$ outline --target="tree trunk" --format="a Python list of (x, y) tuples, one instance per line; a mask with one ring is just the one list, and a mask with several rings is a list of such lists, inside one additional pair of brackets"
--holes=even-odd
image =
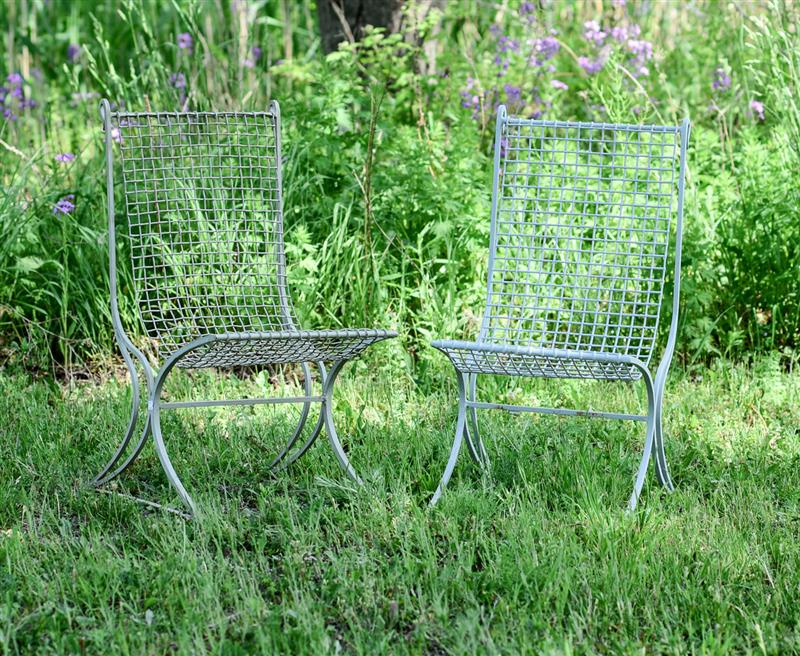
[(329, 53), (337, 49), (339, 43), (343, 41), (355, 41), (362, 39), (367, 25), (385, 28), (389, 33), (396, 32), (400, 27), (402, 8), (404, 0), (317, 0), (317, 9), (321, 39), (324, 52)]

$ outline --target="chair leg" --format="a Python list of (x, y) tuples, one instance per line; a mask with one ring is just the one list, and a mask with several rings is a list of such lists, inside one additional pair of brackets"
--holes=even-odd
[(181, 357), (189, 352), (190, 348), (185, 348), (174, 353), (161, 368), (156, 379), (148, 404), (151, 428), (157, 455), (164, 471), (170, 483), (175, 489), (184, 503), (189, 509), (193, 516), (197, 516), (197, 509), (193, 500), (184, 487), (174, 468), (168, 455), (162, 433), (160, 421), (160, 401), (161, 391), (166, 377)]
[[(322, 413), (329, 442), (339, 463), (353, 481), (361, 485), (362, 481), (350, 463), (348, 457), (343, 449), (336, 430), (332, 413), (332, 392), (335, 381), (345, 363), (344, 359), (336, 362), (326, 377), (323, 389)], [(305, 450), (314, 441), (311, 438), (304, 446)], [(316, 439), (316, 434), (311, 437)]]
[(184, 487), (174, 468), (168, 455), (161, 430), (160, 419), (159, 399), (154, 394), (151, 398), (150, 405), (152, 432), (156, 451), (165, 473), (170, 483), (178, 493), (184, 503), (189, 508), (191, 515), (196, 516), (197, 510), (195, 503)]
[[(135, 366), (126, 346), (122, 343), (120, 347), (123, 358), (130, 372), (132, 393), (131, 406), (131, 416), (124, 436), (112, 457), (98, 474), (91, 480), (90, 485), (98, 487), (111, 481), (120, 475), (137, 459), (143, 448), (150, 433), (150, 419), (149, 412), (143, 429), (135, 448), (118, 468), (117, 465), (129, 444), (137, 423), (140, 401), (140, 393), (138, 375)], [(145, 375), (148, 391), (148, 397), (152, 384), (152, 375), (149, 369), (149, 365), (141, 354), (135, 354), (142, 360), (145, 370)]]
[(654, 439), (657, 416), (654, 390), (652, 380), (648, 371), (643, 371), (643, 378), (646, 385), (648, 400), (648, 413), (647, 418), (645, 443), (642, 457), (635, 481), (634, 489), (629, 501), (628, 507), (629, 511), (634, 511), (636, 507), (645, 479), (651, 455)]
[(432, 499), (428, 505), (432, 507), (437, 503), (450, 479), (457, 461), (462, 441), (466, 427), (466, 402), (465, 377), (463, 373), (456, 371), (457, 376), (459, 399), (458, 415), (454, 440), (449, 458), (444, 473)]
[[(294, 446), (301, 435), (308, 417), (311, 404), (311, 401), (305, 401), (298, 424), (289, 440), (282, 450), (273, 460), (270, 464), (268, 468), (273, 469), (284, 459)], [(312, 392), (312, 387), (310, 371), (309, 367), (307, 363), (302, 363), (302, 367), (304, 372), (304, 390), (306, 397), (311, 396)], [(287, 461), (287, 466), (293, 462), (296, 457)], [(321, 428), (321, 415), (317, 425)], [(324, 383), (324, 374), (323, 376), (323, 385)]]
[[(480, 435), (477, 416), (477, 408), (471, 407), (468, 409), (470, 422), (465, 426), (465, 434), (464, 438), (470, 453), (474, 461), (482, 468), (487, 468), (490, 463), (484, 444)], [(476, 388), (477, 374), (471, 374), (467, 376), (468, 388), (468, 400), (475, 403), (476, 397)]]
[(674, 491), (674, 486), (670, 475), (664, 447), (662, 411), (663, 395), (663, 387), (656, 392), (657, 398), (655, 406), (656, 417), (655, 420), (655, 435), (654, 440), (656, 460), (656, 471), (658, 480), (662, 487), (670, 493)]

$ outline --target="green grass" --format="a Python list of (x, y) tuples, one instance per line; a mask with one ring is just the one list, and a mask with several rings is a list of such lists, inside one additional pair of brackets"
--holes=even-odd
[[(364, 365), (350, 366), (338, 391), (337, 414), (355, 464), (367, 482), (355, 490), (341, 474), (324, 440), (289, 471), (271, 475), (265, 468), (287, 425), (265, 409), (186, 410), (165, 415), (164, 429), (178, 470), (205, 513), (199, 521), (188, 521), (115, 494), (102, 494), (84, 486), (110, 453), (126, 419), (129, 397), (118, 380), (66, 389), (3, 373), (0, 383), (0, 653), (421, 653), (664, 653), (799, 653), (800, 532), (800, 373), (781, 373), (773, 359), (749, 369), (721, 364), (694, 380), (676, 373), (670, 381), (666, 402), (667, 447), (678, 491), (662, 495), (651, 470), (637, 513), (623, 512), (642, 445), (641, 424), (488, 413), (481, 416), (493, 462), (492, 476), (481, 476), (464, 453), (441, 505), (431, 511), (425, 507), (446, 461), (455, 414), (449, 373), (427, 394), (384, 376), (369, 381)], [(636, 406), (635, 396), (623, 385), (538, 384), (495, 391), (496, 397), (608, 409)], [(167, 504), (176, 503), (150, 447), (113, 490)], [(180, 375), (173, 381), (171, 396), (255, 393), (276, 381), (265, 373), (245, 379)]]

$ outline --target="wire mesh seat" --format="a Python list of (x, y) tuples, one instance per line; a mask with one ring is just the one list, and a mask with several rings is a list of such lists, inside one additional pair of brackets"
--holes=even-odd
[[(305, 375), (305, 396), (288, 399), (303, 406), (297, 427), (271, 465), (285, 460), (292, 462), (309, 448), (324, 426), (339, 463), (354, 480), (359, 480), (338, 440), (331, 413), (331, 388), (342, 366), (376, 342), (396, 336), (394, 331), (370, 329), (299, 330), (287, 286), (284, 250), (281, 163), (280, 110), (276, 101), (264, 112), (113, 112), (105, 99), (100, 105), (105, 134), (107, 168), (112, 318), (116, 337), (132, 377), (133, 405), (131, 421), (118, 450), (93, 482), (99, 485), (112, 480), (133, 463), (151, 433), (166, 476), (192, 511), (196, 508), (170, 463), (161, 432), (160, 410), (178, 407), (233, 404), (284, 403), (287, 399), (249, 399), (164, 403), (160, 396), (164, 380), (173, 367), (198, 368), (300, 363)], [(159, 365), (155, 370), (127, 336), (119, 317), (116, 275), (116, 229), (113, 160), (115, 150), (119, 159), (127, 238), (139, 317), (146, 333), (158, 345)], [(143, 367), (148, 390), (148, 417), (138, 443), (123, 461), (136, 425), (139, 402), (138, 380), (134, 360)], [(289, 456), (308, 418), (310, 403), (320, 402), (320, 417), (311, 436), (299, 451)], [(320, 367), (323, 395), (312, 396), (310, 363)]]
[[(445, 472), (431, 503), (438, 501), (452, 473), (463, 439), (477, 463), (487, 464), (486, 450), (478, 433), (477, 409), (496, 408), (509, 410), (635, 419), (647, 422), (645, 446), (629, 507), (635, 508), (654, 445), (658, 477), (663, 486), (672, 490), (663, 444), (661, 409), (664, 386), (676, 339), (679, 295), (685, 158), (690, 126), (687, 119), (679, 126), (651, 126), (530, 120), (507, 115), (504, 105), (499, 107), (496, 123), (487, 303), (476, 342), (443, 340), (431, 343), (448, 356), (456, 370), (459, 392), (459, 411), (455, 440)], [(647, 416), (484, 403), (476, 401), (476, 377), (481, 374), (535, 377), (633, 381), (644, 380), (648, 396)], [(669, 337), (654, 377), (649, 366), (655, 352), (673, 224), (675, 269)]]

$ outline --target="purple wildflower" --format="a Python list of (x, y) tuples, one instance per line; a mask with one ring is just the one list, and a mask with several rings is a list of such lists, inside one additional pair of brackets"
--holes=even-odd
[(74, 194), (70, 194), (63, 197), (54, 205), (53, 210), (53, 214), (59, 214), (68, 215), (72, 213), (75, 208), (74, 199)]
[(506, 35), (501, 35), (498, 40), (497, 48), (499, 53), (513, 52), (517, 52), (519, 48), (518, 42), (512, 39)]
[(559, 90), (566, 90), (568, 89), (568, 85), (561, 81), (557, 79), (552, 79), (550, 83), (552, 88)]
[(632, 56), (631, 62), (634, 67), (634, 76), (647, 76), (649, 72), (646, 62), (652, 59), (653, 53), (652, 43), (648, 41), (631, 39), (628, 43), (628, 48)]
[(762, 102), (755, 100), (751, 100), (750, 104), (750, 108), (753, 114), (758, 121), (765, 121), (765, 108)]
[(553, 58), (560, 48), (560, 43), (554, 36), (548, 36), (543, 38), (537, 39), (533, 42), (533, 50), (535, 54), (531, 58), (530, 65), (541, 66), (547, 61)]
[(71, 62), (75, 62), (78, 58), (80, 54), (81, 50), (80, 45), (74, 43), (70, 43), (67, 48), (67, 59)]
[(504, 91), (506, 95), (508, 105), (513, 107), (517, 105), (521, 104), (521, 88), (517, 86), (510, 84), (506, 84), (504, 87)]
[(526, 16), (532, 14), (535, 10), (535, 6), (533, 2), (523, 2), (520, 7), (519, 12), (521, 16)]
[(260, 59), (262, 55), (262, 49), (258, 46), (253, 46), (250, 52), (250, 56), (244, 60), (243, 65), (248, 68), (254, 68), (256, 64)]
[(507, 154), (509, 146), (509, 142), (507, 138), (501, 138), (500, 143), (500, 157), (505, 158)]
[(186, 79), (184, 74), (180, 72), (172, 74), (169, 79), (169, 82), (171, 86), (177, 89), (184, 89), (186, 86)]
[(732, 80), (730, 76), (722, 67), (718, 67), (714, 72), (712, 84), (712, 90), (717, 91), (725, 91), (730, 88)]
[(193, 50), (193, 39), (190, 33), (185, 32), (178, 34), (177, 39), (178, 48), (188, 51), (190, 54)]
[(4, 118), (10, 121), (14, 121), (18, 118), (17, 117), (10, 108), (6, 108), (3, 110), (3, 114)]
[(611, 37), (618, 42), (621, 43), (625, 42), (628, 38), (628, 30), (626, 26), (616, 26), (611, 29)]
[(503, 77), (508, 69), (510, 64), (510, 59), (506, 57), (504, 58), (497, 54), (494, 59), (494, 63), (499, 69), (497, 75), (498, 78)]
[(578, 63), (584, 70), (588, 75), (593, 75), (599, 72), (603, 67), (605, 62), (600, 58), (591, 61), (588, 57), (582, 56), (578, 58)]
[(116, 127), (112, 127), (111, 132), (111, 138), (118, 143), (122, 144), (122, 136), (120, 130)]
[(602, 46), (607, 35), (606, 32), (602, 31), (598, 22), (593, 20), (584, 23), (585, 30), (583, 35), (586, 40), (591, 42), (597, 47)]
[(70, 152), (61, 153), (56, 155), (55, 159), (59, 162), (66, 163), (72, 162), (75, 158), (74, 154)]
[(467, 79), (465, 88), (460, 93), (462, 100), (461, 105), (466, 109), (472, 109), (472, 118), (477, 119), (480, 113), (481, 103), (481, 95), (479, 81), (469, 76)]
[(20, 73), (10, 73), (6, 78), (8, 82), (12, 85), (16, 87), (20, 86), (23, 82), (23, 79)]

